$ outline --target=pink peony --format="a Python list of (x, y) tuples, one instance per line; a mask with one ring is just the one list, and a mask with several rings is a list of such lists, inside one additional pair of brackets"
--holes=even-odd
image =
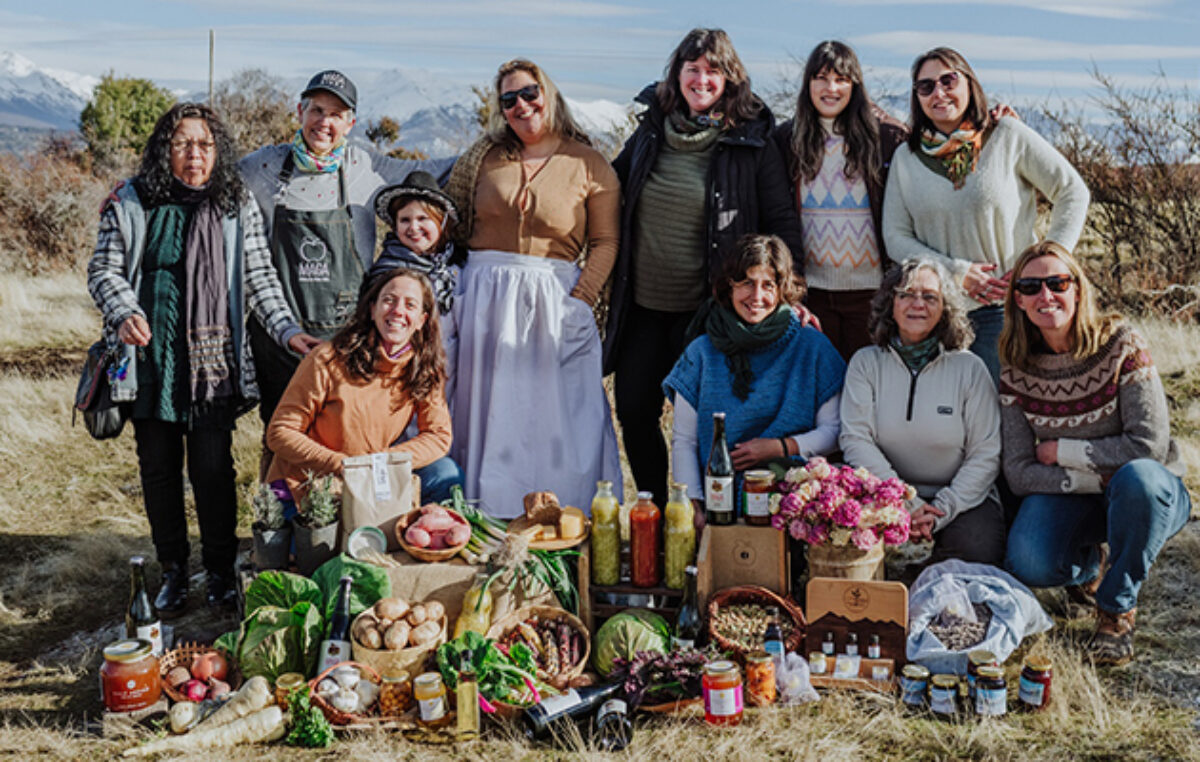
[(853, 530), (851, 534), (851, 542), (859, 549), (865, 551), (869, 550), (877, 544), (878, 538), (874, 530), (868, 527), (860, 527)]
[(907, 541), (909, 537), (909, 527), (906, 525), (894, 525), (885, 529), (882, 534), (885, 544), (890, 545), (900, 545)]
[(771, 524), (774, 529), (781, 531), (783, 531), (788, 524), (788, 519), (781, 513), (776, 513), (771, 518)]
[(810, 527), (806, 539), (809, 544), (814, 545), (819, 545), (825, 543), (829, 537), (829, 527), (824, 524), (818, 524)]
[(857, 500), (850, 498), (841, 504), (836, 510), (833, 517), (834, 522), (839, 526), (849, 528), (858, 527), (862, 512), (861, 505)]
[(800, 514), (802, 506), (800, 499), (794, 494), (785, 494), (780, 502), (780, 513), (790, 518), (794, 517)]
[(792, 538), (796, 540), (807, 540), (810, 532), (810, 525), (803, 521), (799, 520), (793, 520), (788, 527), (789, 532)]

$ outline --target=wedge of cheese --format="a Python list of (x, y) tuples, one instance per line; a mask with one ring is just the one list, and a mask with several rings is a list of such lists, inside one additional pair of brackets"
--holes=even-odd
[(559, 539), (559, 527), (552, 525), (540, 525), (540, 532), (537, 539), (541, 541), (551, 541)]
[(584, 519), (582, 514), (578, 509), (569, 507), (563, 511), (559, 519), (557, 530), (559, 535), (562, 539), (574, 539), (583, 535), (584, 529)]

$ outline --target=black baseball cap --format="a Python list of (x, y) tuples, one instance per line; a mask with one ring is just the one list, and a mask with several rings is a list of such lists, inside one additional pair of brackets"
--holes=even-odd
[(352, 110), (356, 109), (357, 92), (354, 84), (347, 76), (336, 70), (325, 70), (314, 75), (301, 95), (302, 98), (307, 97), (318, 91), (328, 92), (338, 97)]

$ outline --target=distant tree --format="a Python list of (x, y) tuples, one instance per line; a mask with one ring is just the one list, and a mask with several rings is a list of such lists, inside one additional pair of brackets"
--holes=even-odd
[(126, 171), (134, 166), (145, 146), (157, 120), (175, 101), (175, 96), (146, 79), (117, 77), (110, 71), (94, 89), (92, 98), (80, 114), (80, 131), (86, 141), (95, 172), (106, 174)]
[(414, 159), (419, 160), (428, 158), (427, 154), (418, 150), (395, 145), (400, 137), (401, 128), (397, 120), (389, 116), (384, 116), (377, 120), (369, 120), (364, 132), (366, 138), (380, 151), (386, 151), (387, 155), (399, 159)]
[(474, 106), (477, 123), (482, 129), (486, 130), (490, 113), (489, 98), (489, 90), (487, 86), (482, 86), (472, 85), (472, 90), (479, 102)]
[(227, 125), (241, 150), (247, 152), (263, 146), (290, 141), (298, 126), (294, 104), (281, 78), (272, 75), (263, 69), (254, 68), (240, 70), (218, 83), (214, 91), (213, 104)]

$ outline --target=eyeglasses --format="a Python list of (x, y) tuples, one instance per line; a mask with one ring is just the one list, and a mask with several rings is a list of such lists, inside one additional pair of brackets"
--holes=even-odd
[(903, 303), (911, 303), (918, 299), (928, 306), (935, 306), (941, 302), (941, 294), (937, 292), (926, 291), (922, 292), (915, 292), (904, 290), (897, 290), (895, 293), (896, 298)]
[(959, 81), (960, 76), (958, 72), (952, 71), (941, 75), (936, 80), (932, 79), (920, 79), (914, 82), (913, 88), (919, 97), (928, 97), (933, 93), (937, 85), (941, 85), (944, 91), (949, 91), (955, 88)]
[(209, 140), (196, 140), (174, 139), (170, 141), (170, 147), (172, 152), (183, 155), (187, 155), (194, 149), (198, 149), (203, 154), (211, 154), (215, 149), (215, 141)]
[(531, 103), (539, 97), (539, 85), (535, 83), (523, 87), (519, 89), (506, 92), (499, 96), (499, 102), (503, 110), (508, 110), (514, 107), (517, 103), (518, 97), (527, 103)]
[(1046, 277), (1028, 277), (1016, 279), (1013, 283), (1015, 290), (1026, 296), (1034, 296), (1041, 292), (1043, 285), (1054, 293), (1064, 293), (1076, 282), (1074, 276), (1066, 275), (1053, 275)]

